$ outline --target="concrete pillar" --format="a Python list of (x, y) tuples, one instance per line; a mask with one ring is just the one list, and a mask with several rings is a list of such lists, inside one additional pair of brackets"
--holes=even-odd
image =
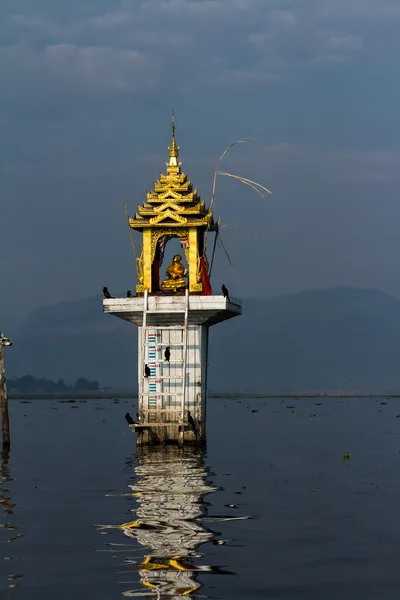
[[(183, 328), (148, 326), (144, 332), (140, 325), (138, 337), (138, 357), (139, 393), (138, 410), (142, 424), (151, 422), (151, 431), (145, 429), (139, 433), (138, 441), (140, 444), (175, 441), (203, 443), (205, 439), (205, 411), (207, 387), (207, 371), (208, 327), (200, 325), (189, 325), (187, 335), (187, 350), (185, 374), (183, 370), (184, 360), (184, 332)], [(189, 426), (182, 427), (182, 407), (185, 424), (189, 410), (195, 422), (195, 431)], [(141, 379), (141, 363), (149, 365), (151, 372), (150, 377)], [(170, 362), (165, 361), (165, 349), (170, 346)], [(184, 378), (186, 387), (185, 398), (183, 388)], [(142, 336), (147, 337), (144, 344)]]
[[(176, 295), (170, 296), (157, 296), (153, 295), (148, 297), (145, 324), (143, 328), (143, 316), (146, 298), (115, 298), (103, 300), (103, 311), (138, 325), (138, 411), (140, 418), (139, 426), (135, 427), (138, 445), (165, 443), (204, 443), (206, 436), (206, 410), (208, 358), (208, 331), (210, 326), (241, 314), (242, 308), (240, 301), (231, 298), (229, 302), (222, 296), (189, 296), (186, 360), (184, 355), (185, 347), (185, 329), (184, 325), (185, 297)], [(165, 349), (170, 346), (170, 362), (165, 361)], [(151, 369), (149, 378), (143, 376), (145, 364)], [(194, 429), (188, 421), (188, 410), (194, 421)]]

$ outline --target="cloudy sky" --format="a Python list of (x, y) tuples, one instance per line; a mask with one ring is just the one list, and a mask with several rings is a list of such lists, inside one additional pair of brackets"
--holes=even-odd
[(247, 188), (227, 178), (218, 180), (215, 210), (225, 225), (222, 237), (235, 266), (235, 277), (224, 255), (219, 251), (213, 278), (217, 290), (223, 280), (236, 296), (264, 296), (335, 285), (374, 286), (400, 297), (399, 259), (400, 107), (400, 4), (395, 0), (135, 0), (2, 0), (0, 7), (0, 203), (1, 209), (0, 272), (1, 282), (0, 311), (4, 325), (25, 315), (35, 306), (99, 294), (104, 284), (114, 292), (134, 288), (134, 269), (123, 205), (125, 200), (132, 214), (164, 166), (170, 139), (169, 126), (171, 110), (175, 109), (178, 141), (184, 168), (203, 198), (209, 199), (215, 162), (226, 146), (238, 137), (253, 136), (257, 141), (235, 147), (224, 160), (225, 170), (254, 179), (272, 189), (273, 195), (264, 201)]

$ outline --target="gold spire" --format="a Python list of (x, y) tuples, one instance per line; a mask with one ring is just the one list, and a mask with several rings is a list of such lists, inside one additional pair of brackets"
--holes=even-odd
[[(179, 156), (179, 148), (176, 143), (175, 136), (175, 128), (176, 130), (174, 111), (172, 113), (171, 127), (172, 137), (172, 141), (171, 146), (169, 146), (170, 165), (173, 164), (177, 164), (176, 160)], [(171, 159), (176, 159), (172, 161)]]

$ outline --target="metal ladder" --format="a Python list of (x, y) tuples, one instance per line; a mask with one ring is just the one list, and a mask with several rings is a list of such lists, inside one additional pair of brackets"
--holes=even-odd
[[(185, 411), (187, 383), (186, 373), (187, 357), (188, 331), (189, 297), (189, 292), (186, 288), (185, 295), (185, 307), (184, 311), (174, 311), (174, 314), (184, 314), (184, 322), (183, 326), (177, 325), (167, 327), (147, 324), (147, 314), (156, 314), (164, 311), (148, 311), (148, 291), (144, 291), (144, 299), (142, 329), (141, 334), (141, 343), (140, 380), (139, 396), (141, 409), (143, 413), (160, 412), (164, 413), (171, 412), (177, 412), (173, 410), (150, 408), (149, 400), (147, 404), (148, 408), (143, 410), (143, 402), (144, 398), (152, 396), (181, 396), (181, 406), (179, 424), (185, 424)], [(178, 376), (173, 376), (151, 375), (147, 378), (144, 373), (145, 364), (149, 362), (149, 349), (150, 345), (148, 332), (150, 330), (155, 331), (166, 330), (170, 331), (183, 330), (183, 344), (168, 344), (170, 345), (183, 348), (182, 375)], [(144, 391), (144, 383), (146, 379), (149, 379), (149, 389), (152, 384), (151, 379), (156, 380), (182, 380), (182, 392), (170, 392)], [(171, 423), (167, 423), (164, 425), (171, 425)], [(157, 427), (161, 424), (157, 422)]]

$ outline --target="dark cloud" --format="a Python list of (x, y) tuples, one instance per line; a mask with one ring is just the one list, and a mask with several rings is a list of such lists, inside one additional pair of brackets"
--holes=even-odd
[(273, 189), (274, 195), (265, 202), (234, 181), (219, 180), (216, 209), (226, 227), (222, 232), (235, 266), (236, 277), (231, 274), (225, 257), (219, 253), (214, 276), (225, 279), (238, 295), (263, 295), (334, 284), (377, 286), (400, 295), (395, 258), (400, 250), (394, 228), (400, 215), (397, 205), (400, 162), (397, 71), (400, 10), (395, 2), (364, 0), (180, 0), (73, 0), (63, 3), (46, 0), (6, 0), (2, 5), (0, 60), (0, 131), (2, 138), (0, 157), (2, 232), (0, 240), (1, 311), (6, 314), (27, 312), (32, 306), (88, 295), (106, 285), (121, 290), (134, 285), (129, 237), (122, 206), (126, 199), (132, 213), (164, 165), (169, 138), (168, 121), (172, 107), (177, 112), (178, 136), (185, 168), (204, 198), (209, 198), (215, 161), (229, 142), (243, 136), (256, 136), (259, 142), (233, 150), (224, 160), (224, 169), (253, 178)]

